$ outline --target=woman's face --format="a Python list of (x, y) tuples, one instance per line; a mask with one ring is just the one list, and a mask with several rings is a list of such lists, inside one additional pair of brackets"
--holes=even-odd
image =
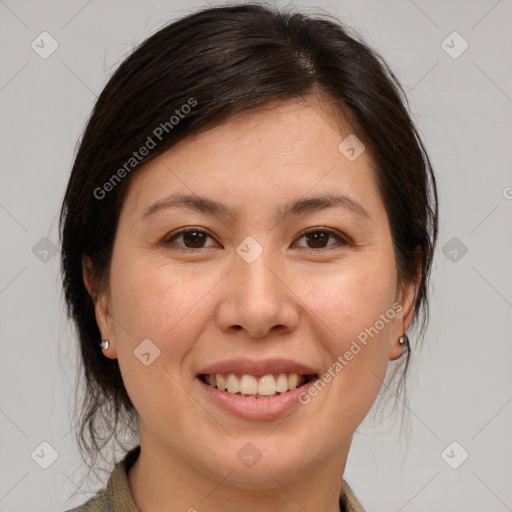
[[(269, 484), (269, 472), (280, 484), (318, 471), (342, 471), (353, 434), (375, 400), (389, 361), (403, 354), (398, 339), (410, 323), (414, 288), (398, 284), (390, 229), (368, 150), (354, 160), (350, 148), (338, 149), (342, 140), (352, 132), (347, 125), (343, 137), (327, 111), (315, 104), (288, 103), (242, 115), (197, 136), (191, 136), (140, 169), (132, 178), (119, 220), (111, 264), (109, 285), (97, 302), (97, 317), (103, 337), (112, 341), (107, 357), (117, 357), (128, 393), (138, 413), (142, 448), (156, 456), (179, 457), (181, 466), (191, 468), (219, 481), (227, 476), (242, 486), (256, 488)], [(284, 392), (274, 398), (244, 397), (212, 388), (198, 377), (205, 373), (246, 375), (241, 382), (249, 393), (255, 381), (263, 392), (273, 393), (271, 378), (259, 380), (262, 375), (274, 374), (281, 386), (293, 380), (292, 372), (326, 377), (299, 390)], [(180, 194), (190, 199), (170, 205)], [(186, 227), (197, 227), (196, 232), (182, 234)], [(327, 195), (333, 200), (325, 207)]]

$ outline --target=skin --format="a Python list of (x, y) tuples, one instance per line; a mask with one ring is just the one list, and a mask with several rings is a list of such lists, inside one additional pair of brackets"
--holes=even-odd
[[(337, 147), (352, 130), (330, 106), (312, 99), (308, 102), (289, 101), (240, 115), (210, 130), (184, 140), (134, 173), (120, 216), (107, 286), (97, 290), (88, 271), (83, 274), (90, 293), (96, 297), (96, 316), (102, 337), (112, 342), (104, 356), (118, 359), (125, 385), (139, 416), (141, 455), (129, 473), (129, 483), (135, 501), (142, 512), (190, 510), (209, 511), (262, 511), (339, 511), (339, 490), (353, 434), (371, 408), (384, 378), (388, 361), (401, 357), (403, 349), (398, 340), (411, 323), (416, 284), (399, 282), (388, 220), (377, 186), (372, 160), (368, 150), (351, 163)], [(397, 301), (403, 309), (309, 402), (282, 419), (270, 421), (248, 421), (225, 412), (209, 401), (194, 375), (205, 365), (234, 357), (264, 358), (286, 357), (311, 366), (321, 375), (348, 349), (357, 335), (375, 323)], [(142, 220), (145, 208), (177, 191), (215, 199), (236, 211), (236, 217), (226, 218), (182, 208), (162, 209)], [(348, 196), (365, 208), (368, 218), (340, 205), (281, 218), (276, 210), (292, 200), (330, 193)], [(235, 252), (238, 245), (250, 235), (264, 250), (254, 262), (248, 263)], [(133, 353), (142, 340), (149, 339), (160, 349), (160, 356), (146, 367)], [(262, 458), (250, 469), (241, 463), (236, 453), (249, 441), (261, 451)], [(330, 228), (346, 238), (346, 243), (332, 236), (313, 243), (300, 233), (307, 228)], [(208, 232), (200, 241), (178, 235), (168, 246), (163, 241), (185, 226), (196, 226)]]

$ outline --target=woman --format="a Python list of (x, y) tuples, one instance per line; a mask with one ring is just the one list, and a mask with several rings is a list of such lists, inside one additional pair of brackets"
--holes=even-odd
[(402, 362), (402, 384), (411, 352), (406, 331), (426, 309), (428, 280), (437, 232), (437, 194), (430, 162), (403, 102), (401, 87), (382, 59), (335, 19), (283, 12), (256, 4), (205, 9), (167, 25), (140, 45), (118, 68), (98, 99), (79, 146), (61, 212), (63, 281), (69, 312), (77, 327), (87, 388), (81, 419), (80, 441), (92, 455), (100, 451), (101, 420), (115, 437), (126, 426), (139, 438), (112, 472), (106, 487), (76, 511), (278, 510), (355, 511), (364, 510), (343, 477), (352, 437), (377, 397), (390, 360)]

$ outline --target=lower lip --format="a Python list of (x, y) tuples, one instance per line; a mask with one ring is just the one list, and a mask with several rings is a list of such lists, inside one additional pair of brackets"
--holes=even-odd
[(307, 393), (309, 387), (315, 383), (317, 378), (300, 387), (286, 392), (271, 398), (256, 398), (239, 396), (213, 387), (205, 383), (198, 377), (197, 379), (201, 387), (208, 395), (211, 400), (222, 409), (239, 417), (250, 420), (270, 420), (278, 418), (289, 413), (296, 407), (301, 404), (298, 397), (303, 393)]

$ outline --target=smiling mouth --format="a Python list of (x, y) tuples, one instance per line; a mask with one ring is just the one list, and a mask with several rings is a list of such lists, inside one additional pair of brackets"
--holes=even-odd
[(275, 397), (306, 385), (319, 377), (315, 374), (307, 375), (302, 375), (295, 373), (287, 373), (269, 374), (261, 376), (257, 376), (245, 374), (230, 374), (199, 374), (197, 377), (203, 382), (213, 388), (235, 395), (248, 398), (267, 399)]

